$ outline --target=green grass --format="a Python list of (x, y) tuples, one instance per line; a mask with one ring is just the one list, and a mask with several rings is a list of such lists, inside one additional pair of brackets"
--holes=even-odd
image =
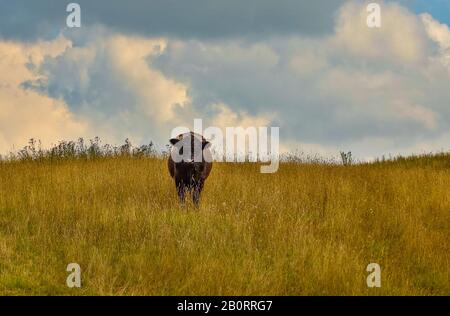
[[(261, 174), (257, 164), (216, 163), (206, 185), (198, 211), (190, 204), (183, 208), (178, 205), (174, 185), (168, 174), (165, 159), (119, 157), (113, 158), (28, 161), (0, 162), (0, 294), (11, 295), (450, 295), (449, 269), (450, 263), (449, 229), (450, 217), (450, 156), (443, 154), (433, 158), (429, 156), (353, 166), (283, 163), (276, 174)], [(366, 267), (371, 261), (381, 265), (382, 288), (368, 288), (366, 284)], [(66, 266), (72, 262), (81, 264), (82, 288), (68, 288)]]

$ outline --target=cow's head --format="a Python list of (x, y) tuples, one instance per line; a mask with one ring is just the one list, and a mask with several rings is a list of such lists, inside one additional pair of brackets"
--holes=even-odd
[(201, 136), (201, 135), (190, 132), (191, 133), (180, 134), (178, 137), (170, 139), (170, 142), (173, 146), (171, 154), (172, 158), (175, 162), (183, 162), (188, 163), (199, 162), (203, 162), (205, 158), (204, 152), (210, 148), (211, 143)]

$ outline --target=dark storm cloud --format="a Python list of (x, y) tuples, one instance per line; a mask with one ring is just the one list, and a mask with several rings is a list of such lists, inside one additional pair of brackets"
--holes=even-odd
[(187, 1), (173, 0), (137, 0), (131, 1), (109, 0), (79, 0), (75, 1), (45, 0), (38, 1), (20, 0), (12, 1), (0, 0), (0, 36), (4, 38), (31, 40), (38, 38), (52, 38), (64, 28), (67, 15), (65, 9), (68, 3), (75, 2), (80, 3), (82, 14), (82, 24), (86, 26), (94, 24), (101, 24), (115, 31), (151, 36), (166, 36), (184, 38), (212, 38), (261, 36), (284, 34), (302, 34), (313, 35), (324, 34), (333, 30), (334, 14), (344, 0), (245, 0), (191, 0)]

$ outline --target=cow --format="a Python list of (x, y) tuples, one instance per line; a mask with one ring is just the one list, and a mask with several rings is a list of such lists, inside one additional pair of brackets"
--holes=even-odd
[[(193, 132), (190, 132), (178, 135), (176, 138), (169, 139), (172, 146), (171, 153), (168, 159), (168, 167), (170, 175), (174, 180), (180, 202), (184, 205), (186, 192), (191, 193), (194, 205), (198, 207), (200, 199), (200, 195), (205, 182), (211, 171), (212, 167), (212, 155), (210, 149), (211, 143), (206, 140), (203, 136)], [(190, 153), (185, 151), (190, 149)]]

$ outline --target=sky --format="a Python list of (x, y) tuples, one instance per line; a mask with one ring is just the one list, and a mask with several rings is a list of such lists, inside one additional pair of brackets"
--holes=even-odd
[(128, 137), (134, 144), (154, 142), (162, 147), (168, 143), (172, 129), (178, 126), (192, 127), (194, 118), (202, 118), (204, 127), (253, 126), (279, 126), (281, 151), (298, 151), (334, 157), (342, 150), (351, 151), (359, 160), (384, 156), (450, 150), (450, 0), (419, 0), (377, 1), (381, 7), (381, 28), (367, 28), (367, 2), (352, 0), (303, 1), (299, 0), (188, 0), (78, 1), (81, 8), (81, 28), (66, 27), (66, 0), (13, 1), (0, 0), (0, 154), (20, 148), (31, 138), (40, 139), (45, 147), (63, 140), (99, 137), (105, 142), (120, 144)]
[(450, 25), (450, 1), (446, 0), (404, 0), (399, 3), (406, 6), (415, 13), (418, 14), (426, 12), (432, 15), (434, 18), (447, 25)]

